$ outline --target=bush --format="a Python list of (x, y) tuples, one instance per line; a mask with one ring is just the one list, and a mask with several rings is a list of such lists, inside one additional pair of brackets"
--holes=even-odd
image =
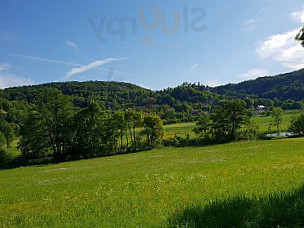
[(291, 124), (289, 128), (289, 131), (295, 134), (300, 135), (304, 135), (304, 114), (299, 115), (298, 117), (291, 121)]
[(168, 139), (163, 140), (163, 145), (166, 146), (179, 147), (196, 146), (205, 145), (209, 143), (204, 141), (205, 140), (199, 139), (197, 138), (191, 139), (189, 135), (188, 135), (185, 137), (180, 136), (178, 135), (174, 135), (174, 136)]
[(261, 134), (259, 125), (255, 124), (250, 124), (241, 129), (239, 133), (239, 139), (248, 140), (252, 140), (257, 139), (261, 137)]
[(5, 136), (0, 130), (0, 151), (2, 149), (3, 150), (7, 149), (7, 141)]
[(1, 149), (0, 147), (0, 169), (5, 168), (8, 163), (9, 163), (10, 159), (9, 155), (8, 154), (6, 149)]

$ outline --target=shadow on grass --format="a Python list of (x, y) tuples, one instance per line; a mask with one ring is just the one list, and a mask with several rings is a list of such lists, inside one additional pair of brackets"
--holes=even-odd
[(197, 206), (188, 208), (180, 213), (177, 213), (172, 216), (169, 221), (170, 227), (209, 227), (211, 228), (220, 227), (273, 227), (277, 228), (284, 227), (304, 227), (304, 186), (292, 193), (273, 194), (263, 198), (248, 198), (240, 196), (221, 201), (216, 201), (206, 206)]
[(77, 161), (84, 160), (88, 160), (107, 157), (112, 157), (116, 156), (116, 157), (129, 154), (133, 154), (150, 151), (155, 148), (149, 148), (145, 149), (139, 149), (135, 151), (130, 151), (132, 150), (118, 152), (110, 154), (110, 153), (105, 154), (101, 155), (97, 155), (89, 157), (70, 157), (72, 156), (63, 159), (55, 160), (53, 156), (49, 156), (41, 158), (33, 159), (27, 159), (20, 156), (17, 157), (8, 161), (7, 164), (2, 164), (1, 159), (1, 153), (0, 156), (0, 170), (5, 170), (14, 169), (22, 167), (41, 167), (49, 165), (55, 165), (67, 162)]

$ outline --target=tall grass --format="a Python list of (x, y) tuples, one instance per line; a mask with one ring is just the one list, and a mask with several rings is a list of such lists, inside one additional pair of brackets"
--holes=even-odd
[[(304, 178), (304, 153), (303, 148), (304, 138), (269, 141), (242, 142), (198, 148), (165, 148), (134, 154), (64, 163), (55, 165), (28, 167), (0, 171), (0, 227), (155, 227), (180, 226), (185, 221), (192, 225), (184, 217), (192, 207), (200, 217), (207, 211), (207, 215), (211, 213), (213, 224), (218, 224), (213, 213), (217, 211), (217, 203), (213, 208), (210, 202), (216, 202), (220, 205), (235, 205), (234, 199), (245, 200), (238, 203), (246, 209), (248, 200), (249, 206), (272, 194), (291, 193), (302, 186)], [(283, 210), (295, 210), (293, 206), (286, 208), (283, 203)]]

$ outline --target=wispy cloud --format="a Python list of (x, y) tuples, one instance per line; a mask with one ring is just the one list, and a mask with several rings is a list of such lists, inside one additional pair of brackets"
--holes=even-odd
[(291, 16), (292, 20), (296, 21), (294, 22), (304, 23), (304, 10), (299, 10), (301, 11), (298, 11), (291, 13)]
[(0, 64), (0, 89), (2, 89), (12, 87), (27, 85), (31, 85), (34, 84), (34, 81), (30, 79), (21, 77), (19, 77), (9, 72), (10, 66), (9, 64), (5, 63), (4, 64)]
[(78, 45), (73, 42), (69, 41), (67, 41), (65, 42), (67, 46), (71, 47), (77, 50), (79, 50), (79, 49)]
[(244, 21), (242, 26), (241, 29), (241, 30), (246, 31), (251, 31), (255, 29), (256, 27), (256, 20), (252, 19), (248, 19)]
[(46, 58), (30, 56), (27, 55), (15, 54), (14, 53), (9, 55), (13, 56), (18, 57), (31, 60), (43, 62), (50, 63), (59, 64), (69, 66), (81, 66), (83, 65), (71, 62), (57, 60)]
[(0, 64), (0, 73), (1, 71), (5, 71), (9, 70), (10, 66), (8, 63), (2, 63), (4, 64)]
[(82, 51), (79, 47), (75, 42), (69, 41), (68, 40), (64, 43), (69, 47), (72, 48), (75, 52), (87, 60), (90, 60), (90, 58), (82, 52)]
[(119, 61), (124, 60), (129, 58), (107, 58), (107, 59), (95, 61), (87, 65), (74, 68), (71, 69), (64, 77), (65, 80), (69, 79), (73, 76), (90, 70), (97, 68), (104, 65), (115, 61)]
[(199, 65), (200, 64), (197, 63), (193, 64), (193, 65), (189, 67), (188, 71), (183, 75), (183, 77), (187, 77), (191, 75), (199, 66)]
[[(57, 60), (46, 58), (31, 56), (19, 54), (14, 54), (16, 53), (9, 55), (14, 56), (20, 58), (36, 61), (40, 62), (44, 62), (48, 63), (57, 64), (68, 66), (72, 66), (80, 68), (81, 67), (85, 67), (85, 65), (80, 64), (72, 62)], [(124, 76), (135, 78), (140, 78), (140, 77), (133, 74), (128, 73), (116, 70), (115, 69), (115, 74), (118, 74)], [(95, 68), (98, 70), (99, 70), (107, 72), (111, 71), (111, 68), (106, 68), (99, 66)], [(135, 56), (124, 58), (116, 59), (119, 60), (130, 59), (136, 57), (136, 54)]]
[(257, 49), (256, 51), (259, 59), (261, 60), (270, 59), (280, 64), (284, 67), (292, 70), (296, 70), (304, 68), (304, 50), (300, 43), (295, 41), (295, 37), (301, 28), (296, 28), (296, 29), (283, 33), (273, 35), (267, 38), (263, 41), (258, 43)]
[(264, 69), (251, 69), (246, 72), (240, 75), (239, 74), (239, 78), (247, 80), (251, 79), (255, 79), (262, 76), (266, 76), (269, 75), (269, 71)]

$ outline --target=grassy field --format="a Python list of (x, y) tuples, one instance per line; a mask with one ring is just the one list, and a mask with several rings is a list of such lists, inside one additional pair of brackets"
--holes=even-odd
[[(272, 117), (270, 116), (266, 117), (260, 116), (255, 116), (251, 119), (252, 123), (258, 124), (260, 128), (260, 131), (265, 132), (267, 132), (272, 121)], [(288, 131), (288, 129), (290, 125), (290, 121), (296, 117), (298, 114), (299, 116), (299, 112), (294, 111), (296, 112), (288, 111), (290, 112), (285, 112), (283, 116), (283, 120), (281, 128), (282, 131)], [(275, 127), (271, 127), (270, 131), (275, 132)]]
[[(89, 160), (85, 160), (52, 165), (20, 168), (0, 171), (0, 227), (165, 227), (169, 226), (184, 227), (201, 227), (200, 219), (209, 217), (210, 227), (220, 226), (211, 214), (223, 215), (232, 218), (237, 212), (236, 227), (249, 215), (253, 216), (247, 211), (256, 211), (257, 217), (263, 215), (263, 208), (271, 208), (266, 212), (266, 218), (270, 215), (275, 203), (285, 204), (292, 209), (291, 202), (298, 200), (292, 195), (275, 196), (271, 194), (294, 191), (301, 188), (304, 180), (304, 138), (279, 140), (242, 142), (198, 148), (170, 148), (158, 149), (146, 152)], [(287, 211), (284, 207), (281, 212), (289, 216), (291, 210)], [(296, 221), (298, 214), (294, 213), (290, 218)], [(259, 223), (245, 223), (255, 227), (259, 227)], [(302, 199), (292, 205), (301, 205)], [(276, 227), (277, 221), (273, 220), (272, 227)], [(266, 203), (258, 197), (264, 197)], [(289, 221), (282, 216), (283, 221)]]
[(179, 124), (165, 125), (164, 128), (164, 137), (165, 139), (173, 137), (176, 133), (177, 134), (184, 137), (188, 135), (189, 135), (194, 137), (195, 135), (193, 131), (192, 130), (194, 129), (195, 125), (195, 123), (177, 123)]
[[(180, 124), (176, 124), (168, 125), (164, 126), (165, 133), (164, 138), (166, 139), (172, 137), (176, 134), (180, 136), (184, 136), (190, 135), (190, 137), (195, 137), (193, 130), (195, 126), (195, 123), (178, 123)], [(269, 125), (270, 125), (272, 121), (272, 117), (268, 116), (254, 116), (251, 118), (251, 122), (258, 125), (261, 132), (268, 132), (269, 130)], [(289, 112), (285, 112), (283, 116), (283, 120), (281, 128), (282, 131), (288, 131), (288, 128), (292, 119), (300, 113), (299, 111), (287, 111)], [(270, 133), (275, 132), (275, 127), (271, 127), (270, 129)]]
[[(174, 135), (178, 135), (184, 137), (188, 135), (192, 138), (196, 137), (193, 131), (195, 124), (194, 122), (190, 123), (182, 123), (167, 125), (164, 126), (164, 139), (166, 139), (174, 137)], [(258, 116), (254, 116), (253, 118), (252, 116), (251, 122), (256, 124), (259, 125), (260, 131), (263, 132), (268, 132), (270, 123), (271, 123), (272, 119), (271, 117)], [(284, 113), (282, 127), (282, 131), (287, 131), (290, 124), (290, 122), (293, 118), (299, 114), (299, 111), (290, 111)], [(17, 148), (18, 143), (20, 139), (16, 138), (11, 145), (9, 149), (9, 154), (13, 157), (17, 157), (20, 153), (20, 152)], [(271, 127), (271, 132), (275, 132), (275, 127)], [(123, 143), (126, 143), (125, 139)]]

